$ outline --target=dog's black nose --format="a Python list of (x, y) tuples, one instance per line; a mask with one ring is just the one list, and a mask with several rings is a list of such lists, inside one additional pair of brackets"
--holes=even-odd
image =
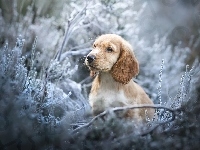
[(87, 60), (89, 64), (93, 62), (96, 58), (94, 55), (88, 55), (87, 58)]

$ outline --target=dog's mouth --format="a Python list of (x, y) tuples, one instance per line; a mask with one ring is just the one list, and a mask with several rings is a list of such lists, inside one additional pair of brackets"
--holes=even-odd
[(101, 70), (96, 67), (96, 66), (89, 64), (88, 66), (90, 70), (95, 71), (99, 71)]
[(106, 68), (98, 66), (96, 63), (90, 63), (90, 65), (87, 61), (84, 63), (91, 71), (100, 72), (106, 72), (110, 70), (109, 68)]
[(100, 68), (91, 64), (88, 65), (88, 66), (90, 70), (98, 72), (102, 71), (100, 72), (105, 72), (109, 71), (109, 68)]

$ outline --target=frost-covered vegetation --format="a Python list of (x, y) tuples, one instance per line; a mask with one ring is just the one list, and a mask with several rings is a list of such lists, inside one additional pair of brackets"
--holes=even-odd
[[(200, 138), (199, 114), (200, 110), (200, 73), (199, 54), (200, 40), (199, 31), (200, 27), (199, 14), (200, 3), (196, 1), (187, 2), (182, 0), (172, 1), (167, 0), (142, 2), (136, 1), (101, 0), (85, 1), (62, 0), (58, 1), (48, 0), (41, 1), (37, 0), (0, 0), (0, 149), (126, 149), (198, 149)], [(134, 80), (144, 88), (155, 104), (157, 119), (152, 121), (147, 118), (148, 123), (139, 133), (134, 124), (115, 118), (115, 112), (125, 109), (135, 109), (135, 107), (129, 108), (117, 108), (104, 112), (92, 119), (87, 99), (91, 81), (89, 77), (89, 72), (83, 64), (84, 56), (88, 53), (95, 38), (104, 33), (115, 33), (121, 35), (130, 42), (140, 63), (140, 75)]]

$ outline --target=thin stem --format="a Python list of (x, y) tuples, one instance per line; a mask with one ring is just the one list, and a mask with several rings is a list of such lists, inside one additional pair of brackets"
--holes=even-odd
[[(99, 118), (101, 118), (106, 115), (110, 112), (113, 112), (111, 111), (115, 112), (127, 110), (131, 109), (146, 108), (164, 109), (168, 110), (168, 111), (172, 112), (173, 116), (172, 114), (172, 119), (169, 120), (165, 122), (159, 123), (159, 125), (165, 124), (174, 120), (175, 118), (176, 113), (174, 112), (178, 111), (164, 106), (156, 105), (138, 105), (136, 106), (132, 105), (134, 106), (121, 107), (117, 107), (110, 109), (107, 110), (101, 113), (96, 116), (90, 121), (84, 125), (79, 127), (72, 131), (74, 132), (71, 133), (74, 133), (86, 127), (88, 127), (95, 121)], [(146, 132), (142, 134), (140, 135), (146, 134)], [(151, 129), (150, 131), (152, 131)]]
[(70, 20), (69, 18), (68, 21), (68, 22), (64, 38), (62, 45), (59, 51), (58, 50), (58, 55), (56, 57), (57, 60), (60, 61), (61, 55), (63, 51), (64, 47), (66, 47), (66, 45), (68, 42), (71, 34), (73, 30), (73, 29), (79, 21), (80, 17), (81, 19), (83, 14), (85, 14), (82, 12), (85, 12), (87, 7), (87, 3), (86, 6), (79, 12)]

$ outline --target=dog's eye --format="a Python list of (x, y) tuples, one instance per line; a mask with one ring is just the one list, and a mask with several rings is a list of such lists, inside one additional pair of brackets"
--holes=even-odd
[(110, 47), (109, 46), (106, 50), (108, 51), (106, 52), (113, 52), (113, 49)]
[(96, 48), (96, 46), (97, 45), (93, 44), (93, 47)]

